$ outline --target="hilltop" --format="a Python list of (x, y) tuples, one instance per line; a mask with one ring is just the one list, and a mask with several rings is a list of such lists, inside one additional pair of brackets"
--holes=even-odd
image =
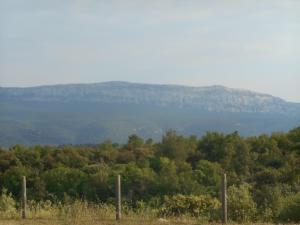
[(113, 141), (124, 142), (130, 134), (135, 133), (144, 137), (151, 137), (158, 140), (167, 129), (176, 129), (179, 133), (201, 135), (206, 131), (214, 130), (227, 133), (237, 131), (244, 135), (254, 135), (279, 131), (285, 131), (300, 124), (300, 104), (288, 102), (280, 98), (247, 90), (235, 89), (217, 85), (205, 87), (194, 87), (175, 85), (161, 85), (120, 82), (103, 82), (105, 83), (56, 85), (24, 88), (0, 88), (0, 124), (2, 128), (0, 132), (0, 145), (8, 146), (16, 143), (29, 144), (67, 144), (98, 143), (106, 139), (112, 139)]

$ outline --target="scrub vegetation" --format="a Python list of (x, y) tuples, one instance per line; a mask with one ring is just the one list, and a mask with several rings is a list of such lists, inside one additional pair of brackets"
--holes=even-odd
[[(122, 145), (108, 141), (95, 145), (33, 146), (29, 147), (18, 145), (0, 151), (0, 224), (115, 224), (115, 176), (120, 173), (122, 182), (122, 224), (129, 224), (185, 224), (220, 223), (220, 196), (221, 174), (226, 171), (228, 183), (228, 221), (239, 223), (266, 223), (281, 222), (296, 223), (300, 221), (300, 127), (285, 133), (278, 133), (249, 137), (242, 137), (236, 132), (229, 134), (210, 132), (199, 138), (195, 136), (182, 136), (171, 130), (165, 133), (159, 143), (150, 139), (144, 140), (136, 135), (129, 136), (127, 143)], [(20, 220), (21, 176), (27, 176), (28, 219)]]

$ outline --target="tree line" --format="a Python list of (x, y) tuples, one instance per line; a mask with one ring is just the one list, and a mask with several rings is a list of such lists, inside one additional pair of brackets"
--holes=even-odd
[[(145, 140), (134, 134), (129, 136), (126, 144), (113, 143), (109, 140), (97, 145), (70, 145), (58, 146), (38, 145), (29, 147), (19, 145), (15, 145), (7, 150), (0, 148), (0, 188), (12, 194), (15, 199), (20, 199), (21, 176), (27, 176), (28, 199), (39, 201), (50, 200), (54, 202), (63, 201), (67, 199), (79, 199), (93, 202), (112, 203), (114, 199), (114, 183), (116, 174), (122, 175), (122, 188), (123, 198), (130, 207), (137, 208), (142, 204), (152, 207), (159, 207), (169, 205), (169, 209), (173, 209), (177, 201), (184, 201), (189, 203), (194, 201), (199, 196), (206, 201), (215, 202), (220, 196), (221, 174), (226, 171), (228, 179), (229, 217), (236, 221), (257, 220), (271, 221), (278, 220), (300, 220), (300, 126), (285, 133), (278, 133), (249, 137), (242, 137), (236, 132), (229, 134), (214, 132), (208, 132), (200, 138), (193, 136), (182, 136), (171, 130), (167, 131), (159, 142), (155, 142), (151, 139)], [(168, 214), (173, 211), (163, 208)], [(174, 213), (181, 210), (174, 209)]]

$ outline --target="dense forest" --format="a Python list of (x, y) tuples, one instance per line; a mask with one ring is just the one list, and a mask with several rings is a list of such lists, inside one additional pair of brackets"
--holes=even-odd
[[(92, 145), (34, 146), (30, 147), (15, 145), (8, 149), (0, 149), (0, 186), (3, 195), (10, 192), (17, 201), (20, 197), (21, 177), (25, 175), (27, 179), (28, 199), (38, 201), (50, 200), (54, 202), (63, 202), (72, 199), (78, 199), (89, 202), (111, 204), (114, 200), (114, 186), (116, 174), (120, 174), (122, 178), (122, 193), (124, 203), (130, 208), (149, 207), (160, 209), (160, 213), (165, 215), (172, 214), (188, 213), (197, 215), (206, 212), (195, 210), (198, 201), (202, 201), (216, 209), (219, 207), (221, 176), (223, 172), (227, 172), (228, 182), (228, 195), (229, 219), (237, 221), (300, 221), (300, 126), (286, 133), (278, 133), (249, 137), (242, 137), (236, 132), (228, 134), (209, 132), (200, 138), (193, 136), (186, 137), (178, 134), (172, 130), (167, 131), (163, 136), (160, 142), (156, 143), (151, 139), (144, 140), (136, 135), (129, 136), (127, 143), (121, 145), (108, 140), (98, 145)], [(219, 217), (210, 211), (206, 214), (212, 219)]]

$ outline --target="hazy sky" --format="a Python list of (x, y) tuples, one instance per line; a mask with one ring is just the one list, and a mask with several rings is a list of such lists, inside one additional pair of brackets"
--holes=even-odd
[(291, 101), (300, 102), (300, 0), (252, 0), (220, 1), (144, 0), (121, 0), (117, 1), (99, 0), (0, 0), (0, 86), (28, 86), (63, 83), (83, 83), (117, 80), (148, 83), (166, 83), (202, 86), (218, 84), (238, 88), (244, 88), (275, 95)]

